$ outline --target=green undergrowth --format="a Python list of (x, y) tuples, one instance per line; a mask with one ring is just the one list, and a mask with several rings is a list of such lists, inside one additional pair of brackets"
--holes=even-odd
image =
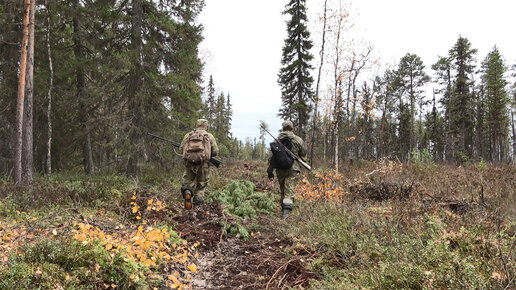
[(237, 233), (246, 238), (250, 237), (248, 231), (242, 224), (243, 220), (257, 218), (260, 213), (269, 214), (275, 211), (276, 207), (274, 198), (270, 193), (255, 192), (255, 185), (251, 182), (247, 180), (242, 180), (238, 181), (234, 181), (220, 190), (212, 192), (208, 197), (208, 201), (211, 202), (216, 201), (226, 206), (226, 212), (236, 218), (236, 223), (226, 225), (228, 232), (235, 234)]
[(114, 255), (105, 249), (105, 247), (98, 243), (83, 244), (69, 239), (49, 239), (45, 238), (32, 245), (26, 245), (10, 256), (8, 262), (0, 270), (0, 289), (96, 289), (107, 285), (121, 289), (143, 289), (149, 287), (145, 280), (135, 281), (135, 277), (144, 270), (139, 265), (118, 254)]
[(311, 283), (315, 289), (349, 289), (362, 287), (376, 289), (480, 289), (503, 288), (511, 283), (511, 275), (515, 275), (516, 266), (512, 249), (516, 238), (501, 231), (496, 233), (491, 225), (479, 223), (463, 223), (467, 217), (457, 216), (447, 211), (423, 212), (419, 215), (404, 216), (384, 211), (380, 214), (363, 214), (368, 210), (363, 208), (356, 211), (346, 206), (333, 203), (324, 203), (316, 205), (311, 203), (303, 203), (289, 220), (287, 233), (306, 244), (319, 254), (309, 266), (318, 278)]

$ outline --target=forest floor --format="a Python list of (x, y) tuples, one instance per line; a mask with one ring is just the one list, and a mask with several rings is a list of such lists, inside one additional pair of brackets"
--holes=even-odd
[(483, 163), (460, 166), (425, 164), (402, 164), (385, 160), (381, 162), (361, 162), (345, 166), (340, 174), (320, 169), (304, 176), (299, 183), (296, 207), (289, 219), (281, 220), (276, 183), (266, 180), (265, 162), (235, 162), (214, 170), (210, 182), (210, 197), (207, 203), (188, 211), (184, 209), (180, 195), (180, 170), (164, 173), (150, 170), (138, 181), (114, 174), (97, 174), (93, 176), (63, 173), (50, 178), (38, 177), (33, 186), (24, 189), (13, 186), (10, 180), (0, 180), (0, 289), (84, 289), (161, 289), (182, 288), (205, 289), (278, 289), (305, 288), (332, 289), (367, 288), (385, 289), (480, 288), (510, 289), (516, 286), (516, 170), (509, 166), (489, 166)]

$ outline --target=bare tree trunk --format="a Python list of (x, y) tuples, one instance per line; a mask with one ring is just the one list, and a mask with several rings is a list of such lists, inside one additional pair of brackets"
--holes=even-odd
[[(83, 141), (83, 160), (85, 173), (89, 174), (93, 173), (93, 161), (91, 139), (91, 135), (89, 125), (89, 115), (88, 111), (89, 109), (86, 103), (86, 85), (84, 68), (82, 62), (84, 58), (84, 54), (82, 44), (81, 25), (78, 13), (76, 13), (73, 18), (74, 36), (74, 53), (78, 62), (76, 70), (77, 86), (77, 97), (79, 104), (79, 110), (80, 120), (83, 131), (84, 140)], [(75, 9), (78, 10), (80, 6), (80, 0), (75, 0)]]
[(52, 140), (52, 121), (51, 117), (52, 105), (52, 99), (53, 81), (54, 75), (52, 59), (51, 53), (50, 38), (50, 20), (49, 5), (48, 0), (45, 0), (46, 11), (47, 31), (46, 37), (49, 67), (50, 74), (49, 87), (47, 95), (48, 99), (47, 112), (47, 142), (46, 165), (46, 171), (48, 177), (52, 174), (51, 150)]
[(22, 183), (29, 184), (33, 182), (33, 79), (34, 57), (34, 33), (35, 11), (35, 0), (31, 0), (29, 22), (29, 37), (27, 53), (26, 79), (25, 86), (24, 111), (22, 139)]
[(339, 171), (339, 125), (337, 121), (335, 127), (335, 133), (334, 131), (335, 136), (334, 159), (334, 164), (335, 172), (338, 173)]
[(29, 21), (31, 0), (24, 0), (24, 8), (23, 27), (19, 74), (18, 91), (16, 109), (16, 127), (14, 137), (14, 180), (15, 184), (22, 184), (22, 141), (23, 119), (24, 106), (25, 88), (26, 77), (27, 55), (29, 36)]
[(511, 114), (511, 122), (512, 140), (512, 161), (513, 165), (516, 160), (516, 131), (514, 119), (514, 112), (511, 104), (510, 108)]
[(383, 154), (382, 153), (383, 140), (385, 127), (386, 118), (387, 102), (388, 95), (387, 97), (387, 93), (384, 97), (384, 107), (382, 111), (381, 123), (381, 127), (380, 131), (379, 138), (377, 153), (377, 159), (378, 161)]
[(339, 122), (341, 121), (342, 101), (342, 93), (341, 89), (342, 77), (342, 73), (339, 66), (340, 64), (340, 38), (343, 26), (344, 17), (342, 11), (342, 3), (338, 3), (340, 4), (340, 12), (338, 18), (336, 31), (335, 50), (334, 75), (334, 103), (334, 120), (335, 124), (333, 135), (334, 133), (334, 157), (334, 168), (336, 172), (338, 172), (339, 148)]
[(310, 160), (311, 166), (313, 163), (313, 153), (316, 142), (317, 134), (317, 129), (318, 109), (319, 97), (320, 99), (319, 92), (320, 82), (322, 69), (324, 61), (325, 43), (325, 39), (327, 20), (327, 0), (325, 0), (324, 4), (323, 23), (323, 29), (321, 49), (319, 53), (321, 61), (319, 67), (318, 71), (318, 75), (316, 87), (315, 104), (315, 108), (313, 120), (312, 133), (312, 143), (310, 151)]

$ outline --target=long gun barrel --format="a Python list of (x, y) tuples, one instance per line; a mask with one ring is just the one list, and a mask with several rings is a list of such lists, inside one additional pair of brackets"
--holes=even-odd
[[(151, 133), (146, 133), (149, 135), (153, 137), (161, 140), (172, 144), (174, 146), (179, 148), (182, 145), (179, 143), (168, 139)], [(221, 165), (222, 161), (213, 157), (211, 157), (209, 161), (216, 167), (218, 168)]]
[(286, 150), (286, 151), (290, 153), (294, 159), (298, 161), (304, 168), (310, 171), (312, 170), (311, 166), (295, 154), (292, 152), (275, 137), (263, 126), (260, 127), (271, 136), (275, 141), (283, 146)]

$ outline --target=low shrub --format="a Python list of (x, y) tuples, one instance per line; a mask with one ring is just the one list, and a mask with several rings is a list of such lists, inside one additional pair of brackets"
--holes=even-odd
[(0, 269), (0, 288), (5, 289), (64, 289), (71, 289), (75, 288), (86, 289), (96, 289), (104, 284), (125, 289), (145, 288), (147, 285), (143, 279), (139, 281), (134, 278), (140, 269), (137, 264), (118, 255), (111, 256), (109, 252), (99, 243), (90, 243), (86, 244), (71, 240), (59, 240), (43, 239), (33, 245), (26, 245), (10, 256), (6, 266)]

